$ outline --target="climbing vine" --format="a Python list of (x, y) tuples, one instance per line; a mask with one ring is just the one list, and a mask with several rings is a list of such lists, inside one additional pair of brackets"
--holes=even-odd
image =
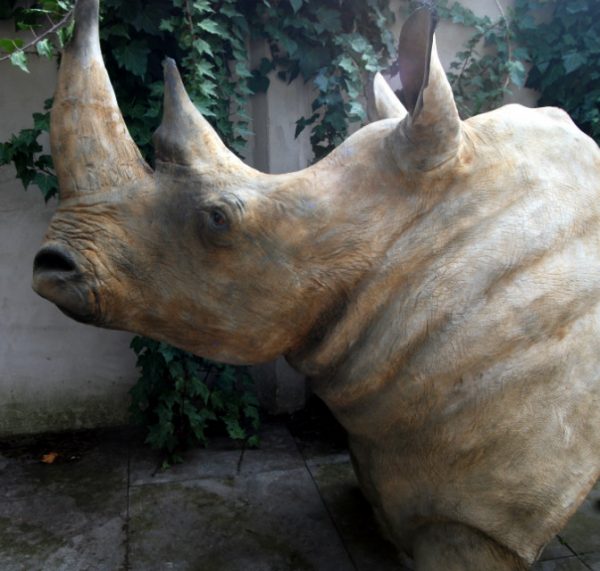
[(467, 26), (474, 31), (462, 50), (458, 52), (448, 74), (461, 114), (466, 117), (496, 107), (513, 86), (534, 88), (540, 95), (538, 104), (558, 106), (565, 109), (583, 131), (600, 142), (600, 4), (595, 0), (574, 0), (567, 2), (556, 0), (516, 0), (513, 10), (504, 9), (501, 0), (496, 0), (498, 14), (496, 18), (480, 17), (457, 2), (438, 0), (437, 4), (439, 16), (457, 24)]
[(525, 61), (527, 57), (527, 51), (516, 42), (515, 22), (511, 12), (506, 11), (499, 0), (496, 1), (497, 17), (480, 16), (457, 2), (451, 3), (447, 0), (438, 0), (438, 12), (441, 18), (469, 28), (474, 31), (463, 47), (456, 55), (447, 74), (453, 89), (458, 109), (464, 118), (492, 109), (501, 104), (505, 95), (510, 92), (513, 86), (523, 87), (526, 75)]
[(265, 90), (268, 86), (267, 73), (274, 69), (280, 79), (290, 82), (299, 76), (312, 83), (317, 93), (312, 102), (312, 115), (297, 119), (296, 136), (307, 127), (311, 128), (311, 144), (316, 159), (321, 158), (342, 142), (347, 137), (349, 125), (354, 122), (365, 122), (367, 118), (364, 106), (364, 86), (374, 73), (390, 65), (396, 56), (395, 40), (390, 30), (394, 17), (387, 0), (296, 0), (272, 2), (264, 1), (256, 3), (254, 18), (256, 34), (266, 40), (270, 45), (272, 57), (263, 59), (260, 68), (255, 71), (256, 86)]
[(515, 24), (517, 40), (527, 51), (527, 58), (531, 65), (526, 85), (540, 92), (539, 104), (559, 106), (565, 109), (581, 129), (600, 143), (600, 3), (596, 0), (572, 0), (568, 2), (541, 0), (516, 0)]

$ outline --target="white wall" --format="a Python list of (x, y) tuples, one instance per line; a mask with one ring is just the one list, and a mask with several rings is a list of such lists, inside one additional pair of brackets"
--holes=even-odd
[[(37, 189), (32, 188), (25, 194), (11, 167), (0, 167), (0, 435), (121, 424), (127, 421), (128, 391), (137, 376), (134, 366), (135, 356), (129, 348), (130, 334), (106, 331), (76, 323), (64, 316), (51, 304), (34, 294), (30, 287), (32, 260), (41, 242), (55, 205), (54, 201), (46, 207)], [(297, 141), (294, 136), (296, 118), (310, 114), (311, 91), (300, 79), (287, 86), (273, 75), (269, 93), (256, 97), (251, 106), (255, 135), (248, 148), (256, 167), (269, 172), (287, 172), (305, 167), (312, 160), (307, 131)], [(56, 72), (54, 63), (34, 57), (30, 58), (31, 75), (27, 75), (4, 62), (0, 63), (0, 141), (4, 141), (11, 133), (31, 126), (31, 113), (42, 109), (43, 101), (53, 93)], [(301, 381), (287, 370), (281, 361), (260, 373), (266, 378), (262, 392), (273, 392), (263, 398), (272, 409), (291, 409), (304, 398)], [(443, 63), (447, 66), (469, 34), (460, 27), (442, 22), (437, 33), (439, 49)], [(462, 0), (479, 13), (498, 14), (497, 0)], [(253, 59), (258, 62), (264, 53), (264, 46), (253, 46)], [(517, 98), (531, 105), (535, 101), (531, 93), (521, 92)], [(0, 37), (13, 33), (6, 23), (0, 22)], [(392, 86), (399, 87), (398, 80), (392, 77)]]

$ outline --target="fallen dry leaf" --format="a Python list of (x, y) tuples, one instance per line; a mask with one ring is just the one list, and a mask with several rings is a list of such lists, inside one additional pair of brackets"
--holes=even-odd
[(50, 452), (48, 453), (43, 455), (41, 459), (41, 462), (48, 464), (53, 464), (56, 459), (59, 455), (59, 453), (55, 452)]

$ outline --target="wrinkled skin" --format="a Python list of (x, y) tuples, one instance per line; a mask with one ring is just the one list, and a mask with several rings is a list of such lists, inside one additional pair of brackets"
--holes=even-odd
[(76, 38), (64, 55), (52, 117), (52, 150), (61, 186), (61, 202), (34, 265), (34, 288), (72, 317), (103, 327), (129, 330), (166, 341), (206, 357), (232, 363), (258, 363), (283, 354), (302, 371), (347, 430), (358, 479), (388, 537), (415, 557), (417, 569), (526, 569), (577, 508), (600, 475), (600, 409), (600, 153), (596, 144), (579, 131), (563, 111), (510, 106), (461, 122), (433, 44), (433, 18), (424, 10), (413, 15), (402, 30), (400, 67), (406, 110), (379, 75), (374, 84), (375, 104), (381, 119), (360, 130), (320, 163), (297, 173), (272, 176), (250, 169), (229, 152), (188, 100), (173, 62), (165, 65), (165, 118), (155, 137), (156, 171), (145, 165), (124, 126), (103, 66), (97, 39), (96, 1), (79, 0)]

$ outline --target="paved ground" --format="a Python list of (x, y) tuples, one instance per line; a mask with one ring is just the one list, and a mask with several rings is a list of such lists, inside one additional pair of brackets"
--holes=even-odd
[[(358, 490), (347, 455), (331, 432), (326, 441), (310, 432), (302, 422), (293, 424), (294, 438), (282, 421), (264, 425), (261, 449), (241, 451), (225, 441), (215, 441), (210, 449), (192, 452), (183, 464), (165, 472), (157, 470), (158, 458), (143, 445), (139, 437), (127, 430), (61, 437), (20, 443), (19, 448), (0, 446), (0, 571), (310, 571), (384, 571), (410, 568), (399, 562), (392, 547), (379, 537), (368, 507)], [(535, 570), (556, 571), (600, 570), (600, 484), (564, 531), (547, 549)], [(56, 450), (61, 454), (53, 465), (40, 462), (41, 454)]]

